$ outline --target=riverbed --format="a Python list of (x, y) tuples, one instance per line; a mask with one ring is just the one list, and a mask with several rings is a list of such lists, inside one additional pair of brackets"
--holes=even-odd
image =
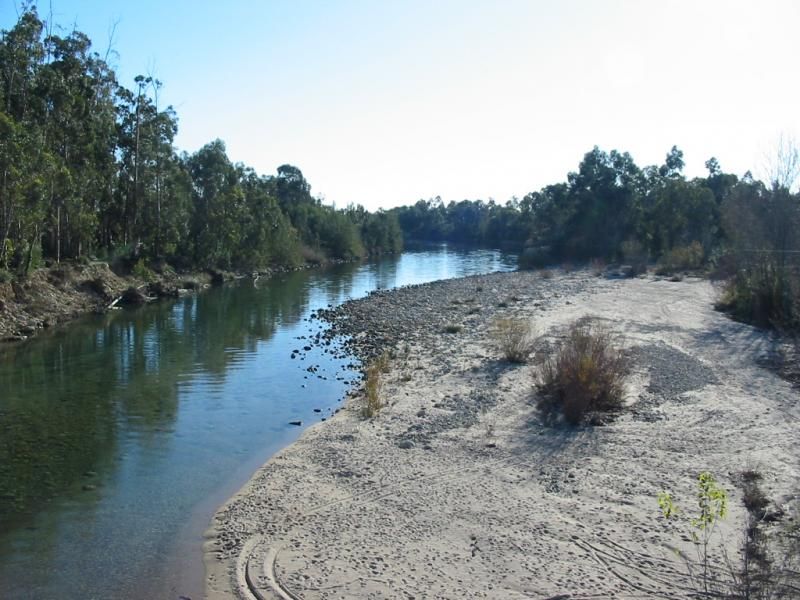
[(335, 413), (357, 376), (358, 361), (343, 351), (338, 338), (322, 344), (312, 343), (328, 326), (309, 317), (313, 312), (382, 289), (479, 273), (512, 270), (515, 264), (514, 256), (490, 250), (463, 250), (440, 246), (377, 261), (281, 275), (267, 280), (247, 280), (168, 303), (84, 319), (22, 344), (5, 348), (0, 355), (0, 595), (4, 598), (201, 598), (203, 593), (202, 534), (215, 510), (271, 455), (296, 439), (305, 427)]

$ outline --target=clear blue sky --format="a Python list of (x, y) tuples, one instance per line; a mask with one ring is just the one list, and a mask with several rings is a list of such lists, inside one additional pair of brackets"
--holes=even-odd
[[(758, 171), (780, 133), (797, 134), (800, 129), (798, 62), (800, 55), (800, 2), (756, 1), (451, 0), (293, 1), (194, 0), (54, 0), (38, 4), (45, 19), (52, 8), (55, 23), (86, 32), (103, 55), (112, 23), (117, 23), (113, 59), (121, 82), (131, 87), (134, 75), (151, 73), (164, 82), (162, 100), (175, 106), (180, 119), (179, 148), (192, 152), (216, 137), (226, 141), (229, 156), (268, 174), (285, 162), (301, 168), (317, 194), (340, 206), (354, 201), (375, 210), (441, 194), (445, 200), (492, 198), (503, 201), (563, 180), (592, 146), (629, 151), (640, 166), (661, 162), (673, 143), (684, 150), (688, 176), (704, 174), (703, 162), (714, 154), (727, 172)], [(16, 21), (17, 2), (0, 0), (0, 27), (8, 28)]]

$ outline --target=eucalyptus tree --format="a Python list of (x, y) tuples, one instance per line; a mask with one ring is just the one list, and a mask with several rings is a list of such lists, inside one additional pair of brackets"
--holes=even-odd
[(48, 220), (47, 250), (59, 260), (62, 256), (79, 257), (95, 244), (99, 208), (111, 198), (116, 168), (115, 154), (116, 142), (114, 92), (116, 85), (115, 75), (100, 56), (90, 51), (91, 42), (85, 34), (74, 31), (65, 37), (50, 35), (44, 40), (49, 61), (40, 68), (37, 90), (45, 109), (40, 120), (44, 129), (44, 145), (52, 160), (47, 192)]
[(38, 179), (46, 161), (41, 160), (43, 151), (41, 128), (36, 113), (36, 87), (38, 74), (45, 56), (45, 50), (41, 38), (45, 26), (33, 7), (24, 11), (13, 28), (2, 32), (0, 40), (0, 155), (0, 263), (8, 265), (9, 261), (17, 261), (26, 244), (36, 241), (37, 230), (41, 222), (41, 210), (43, 187)]

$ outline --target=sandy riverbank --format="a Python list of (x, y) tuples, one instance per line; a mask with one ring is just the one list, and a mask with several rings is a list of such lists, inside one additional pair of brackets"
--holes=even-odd
[[(685, 597), (693, 586), (674, 547), (693, 554), (686, 528), (660, 519), (655, 495), (666, 488), (690, 511), (694, 504), (694, 479), (701, 470), (711, 470), (731, 495), (730, 512), (712, 549), (718, 557), (721, 545), (736, 558), (745, 519), (735, 475), (747, 468), (763, 473), (762, 487), (774, 507), (790, 508), (800, 475), (796, 449), (800, 440), (797, 390), (758, 364), (772, 349), (768, 336), (713, 311), (714, 288), (706, 281), (605, 280), (580, 272), (544, 279), (536, 273), (497, 274), (442, 282), (376, 294), (325, 314), (340, 332), (356, 334), (351, 348), (364, 359), (380, 348), (397, 350), (382, 393), (388, 405), (371, 421), (360, 417), (360, 398), (353, 398), (334, 418), (308, 429), (300, 440), (271, 459), (216, 515), (205, 544), (208, 598), (512, 598)], [(627, 390), (628, 411), (610, 425), (582, 429), (544, 425), (536, 409), (533, 385), (537, 364), (512, 365), (503, 361), (488, 332), (495, 316), (529, 318), (538, 330), (540, 357), (576, 318), (591, 316), (612, 329), (628, 349), (632, 367)], [(443, 333), (447, 324), (463, 325), (459, 333)]]

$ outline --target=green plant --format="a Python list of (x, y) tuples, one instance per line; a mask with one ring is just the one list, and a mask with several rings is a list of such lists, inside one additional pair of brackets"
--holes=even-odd
[(507, 361), (514, 363), (525, 363), (532, 351), (534, 338), (530, 321), (526, 319), (496, 319), (491, 330), (491, 334)]
[(578, 424), (587, 420), (594, 423), (601, 422), (601, 414), (618, 412), (623, 404), (625, 378), (627, 374), (627, 365), (623, 355), (609, 331), (583, 320), (575, 323), (570, 327), (566, 337), (543, 363), (541, 378), (543, 397), (540, 407), (550, 412), (560, 408), (565, 419), (572, 424)]
[(152, 270), (148, 268), (144, 259), (140, 258), (133, 266), (132, 271), (133, 276), (139, 279), (148, 283), (155, 281), (156, 277)]
[[(706, 596), (710, 595), (714, 581), (709, 572), (710, 563), (709, 550), (709, 544), (719, 521), (727, 516), (728, 497), (726, 492), (716, 481), (710, 472), (705, 471), (698, 474), (696, 495), (698, 506), (698, 513), (688, 518), (688, 522), (691, 528), (690, 532), (702, 570), (699, 577), (694, 574), (692, 563), (684, 557), (691, 576), (699, 585)], [(679, 519), (680, 513), (670, 494), (665, 491), (658, 493), (658, 505), (665, 519)]]
[(3, 242), (2, 248), (2, 252), (0, 254), (3, 258), (2, 269), (8, 272), (9, 268), (9, 260), (14, 254), (14, 244), (11, 239), (5, 238)]
[(459, 324), (454, 324), (446, 324), (443, 328), (443, 332), (449, 334), (454, 334), (459, 333), (463, 330), (463, 326)]
[(3, 268), (0, 268), (0, 284), (9, 282), (13, 279), (13, 275), (7, 270)]

